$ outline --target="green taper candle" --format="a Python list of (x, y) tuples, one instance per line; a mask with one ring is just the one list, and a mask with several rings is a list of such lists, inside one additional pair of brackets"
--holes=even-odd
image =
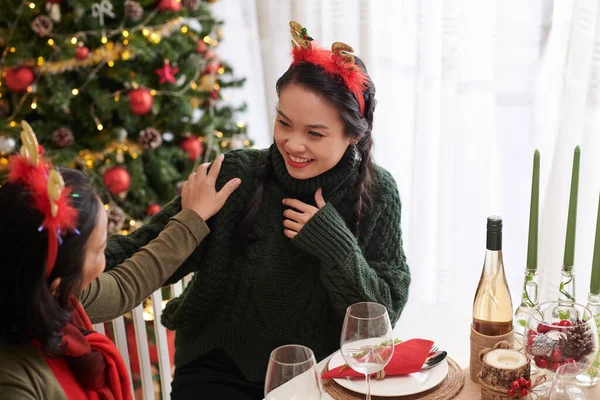
[(530, 205), (529, 232), (528, 241), (527, 264), (527, 270), (537, 270), (538, 250), (538, 233), (539, 211), (539, 190), (540, 168), (540, 152), (536, 149), (534, 153), (531, 196)]
[(597, 219), (594, 248), (592, 266), (592, 274), (590, 284), (590, 293), (597, 295), (600, 295), (600, 199), (599, 201)]
[(576, 146), (574, 153), (571, 182), (567, 227), (563, 264), (566, 270), (570, 270), (574, 265), (575, 242), (576, 232), (577, 205), (578, 199), (578, 188), (581, 150), (579, 146)]

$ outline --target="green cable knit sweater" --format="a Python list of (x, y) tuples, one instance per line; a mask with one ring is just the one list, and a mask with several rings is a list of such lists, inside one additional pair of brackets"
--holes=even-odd
[[(174, 282), (190, 272), (196, 273), (182, 295), (168, 303), (162, 316), (162, 323), (169, 329), (177, 331), (175, 363), (178, 367), (189, 363), (210, 350), (222, 349), (233, 359), (249, 381), (263, 381), (270, 352), (283, 344), (302, 344), (312, 348), (318, 361), (339, 349), (339, 341), (346, 308), (353, 303), (368, 301), (381, 303), (387, 307), (393, 324), (397, 321), (407, 300), (410, 276), (402, 246), (401, 227), (401, 205), (396, 183), (387, 171), (375, 165), (373, 187), (374, 207), (361, 223), (357, 237), (352, 232), (355, 198), (354, 184), (358, 167), (353, 151), (348, 151), (336, 167), (317, 177), (306, 180), (293, 179), (287, 172), (284, 160), (274, 146), (270, 156), (268, 150), (237, 150), (226, 155), (217, 184), (217, 189), (233, 177), (241, 177), (242, 184), (218, 214), (207, 221), (211, 232), (170, 280)], [(114, 236), (109, 241), (107, 251), (107, 268), (112, 268), (157, 236), (171, 217), (180, 210), (181, 204), (178, 197), (146, 225), (128, 236)], [(283, 198), (295, 198), (314, 205), (314, 192), (320, 186), (323, 190), (326, 206), (319, 210), (294, 239), (290, 240), (283, 233)], [(237, 251), (234, 233), (244, 209), (259, 183), (259, 172), (266, 157), (271, 157), (274, 172), (266, 185), (258, 219), (249, 232), (244, 251)]]

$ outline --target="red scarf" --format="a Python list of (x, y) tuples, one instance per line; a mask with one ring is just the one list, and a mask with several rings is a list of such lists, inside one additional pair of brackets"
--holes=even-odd
[(130, 388), (129, 374), (122, 358), (113, 342), (103, 335), (94, 331), (90, 321), (79, 301), (73, 297), (70, 301), (73, 311), (70, 323), (66, 325), (63, 331), (63, 343), (65, 350), (62, 357), (54, 358), (42, 353), (69, 400), (87, 399), (92, 400), (131, 400), (132, 396)]

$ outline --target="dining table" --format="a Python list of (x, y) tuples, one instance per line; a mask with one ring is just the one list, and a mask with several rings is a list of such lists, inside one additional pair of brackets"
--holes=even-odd
[[(394, 337), (403, 340), (418, 338), (432, 340), (438, 348), (447, 352), (449, 357), (457, 363), (463, 371), (464, 377), (464, 385), (460, 391), (451, 398), (457, 400), (473, 400), (480, 399), (481, 387), (470, 379), (469, 369), (470, 352), (471, 310), (460, 310), (454, 307), (450, 301), (446, 304), (434, 305), (409, 300), (393, 329)], [(299, 381), (293, 379), (277, 389), (275, 399), (295, 399), (294, 393), (296, 392)], [(583, 389), (589, 399), (600, 399), (600, 384), (594, 387)], [(326, 368), (333, 354), (318, 362), (317, 369), (320, 373)], [(325, 390), (321, 400), (340, 400), (332, 396)]]

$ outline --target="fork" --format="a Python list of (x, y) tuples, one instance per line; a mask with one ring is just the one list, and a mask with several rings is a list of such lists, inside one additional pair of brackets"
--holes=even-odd
[(435, 345), (433, 345), (429, 353), (429, 357), (430, 356), (439, 350), (439, 348)]

